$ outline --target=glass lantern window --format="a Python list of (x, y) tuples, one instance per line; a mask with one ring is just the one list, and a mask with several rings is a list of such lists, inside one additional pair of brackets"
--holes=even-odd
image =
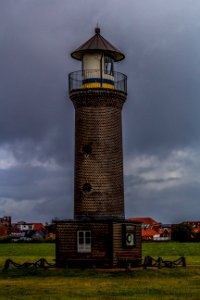
[(113, 76), (114, 72), (114, 66), (113, 61), (111, 57), (105, 56), (104, 59), (104, 73), (109, 75)]

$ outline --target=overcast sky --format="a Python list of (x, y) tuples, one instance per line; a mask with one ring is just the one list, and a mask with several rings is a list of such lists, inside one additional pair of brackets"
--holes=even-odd
[(185, 220), (200, 220), (200, 62), (200, 0), (100, 0), (0, 0), (0, 216), (11, 215), (13, 221), (49, 222), (53, 218), (73, 218), (74, 120), (74, 108), (68, 96), (68, 73), (81, 69), (81, 63), (70, 58), (70, 53), (94, 35), (94, 29), (98, 23), (102, 35), (125, 54), (126, 60), (116, 63), (115, 69), (128, 75), (128, 97), (123, 109), (123, 138), (126, 217), (152, 217), (164, 223), (179, 222)]

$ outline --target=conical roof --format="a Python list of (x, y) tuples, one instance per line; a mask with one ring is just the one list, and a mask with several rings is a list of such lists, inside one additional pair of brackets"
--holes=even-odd
[(100, 28), (95, 28), (95, 35), (78, 48), (74, 51), (71, 54), (72, 57), (78, 60), (82, 60), (83, 54), (87, 52), (92, 52), (101, 51), (110, 55), (113, 57), (114, 61), (119, 61), (125, 58), (125, 55), (116, 48), (102, 36), (100, 34)]

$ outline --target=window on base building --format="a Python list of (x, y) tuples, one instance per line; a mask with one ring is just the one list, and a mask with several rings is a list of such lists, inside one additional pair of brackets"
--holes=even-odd
[(79, 253), (90, 253), (91, 251), (91, 231), (78, 231), (77, 234), (77, 249)]

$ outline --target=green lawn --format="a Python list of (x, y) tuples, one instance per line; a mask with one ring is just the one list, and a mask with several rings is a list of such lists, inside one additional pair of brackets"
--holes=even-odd
[[(164, 258), (173, 260), (181, 256), (185, 256), (188, 265), (200, 265), (200, 243), (189, 243), (167, 242), (147, 242), (142, 245), (142, 257), (149, 256), (156, 258), (160, 256)], [(20, 263), (27, 261), (35, 261), (42, 257), (46, 258), (48, 261), (52, 262), (55, 258), (55, 244), (51, 243), (12, 243), (8, 244), (0, 244), (0, 269), (4, 262), (8, 258)]]
[(6, 259), (11, 259), (18, 263), (29, 262), (34, 262), (43, 257), (47, 259), (50, 263), (51, 262), (55, 259), (55, 244), (51, 243), (7, 243), (3, 244), (0, 244), (0, 269), (3, 266)]
[[(131, 271), (114, 272), (98, 270), (81, 270), (59, 269), (40, 270), (31, 268), (26, 270), (10, 269), (6, 271), (0, 270), (0, 299), (41, 299), (48, 300), (61, 299), (79, 300), (77, 299), (112, 300), (134, 299), (143, 300), (174, 300), (179, 299), (184, 300), (188, 299), (193, 300), (200, 300), (200, 262), (199, 257), (200, 243), (171, 243), (143, 243), (143, 256), (149, 255), (155, 257), (161, 256), (166, 259), (171, 258), (175, 259), (183, 255), (186, 257), (186, 262), (190, 262), (193, 266), (189, 266), (185, 268), (180, 267), (171, 269), (164, 268), (160, 269), (135, 270)], [(44, 257), (51, 261), (55, 258), (55, 244), (0, 244), (0, 265), (3, 266), (5, 259), (10, 258), (17, 262), (35, 261), (42, 257)]]
[(186, 257), (186, 261), (187, 265), (193, 265), (197, 266), (198, 264), (200, 267), (200, 243), (189, 243), (169, 242), (149, 242), (151, 243), (146, 242), (148, 243), (143, 243), (142, 249), (142, 253), (143, 257), (148, 256), (148, 255), (153, 257), (156, 258), (160, 256), (166, 259), (167, 260), (174, 260), (179, 257), (184, 256)]

